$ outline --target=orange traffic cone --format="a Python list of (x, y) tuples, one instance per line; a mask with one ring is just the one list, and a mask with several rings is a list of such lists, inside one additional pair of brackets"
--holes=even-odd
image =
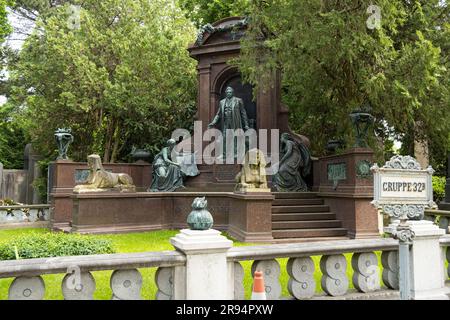
[(261, 271), (255, 271), (254, 276), (254, 281), (252, 293), (251, 298), (251, 300), (264, 300), (268, 299), (266, 297), (264, 281), (263, 274)]

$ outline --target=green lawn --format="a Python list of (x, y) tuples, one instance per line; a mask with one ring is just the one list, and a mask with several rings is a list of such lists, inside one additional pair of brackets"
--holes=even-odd
[[(106, 235), (101, 236), (112, 241), (117, 252), (139, 252), (150, 251), (173, 250), (173, 247), (168, 240), (179, 232), (171, 229), (165, 231), (158, 231), (137, 233)], [(96, 290), (94, 294), (94, 299), (110, 299), (112, 294), (109, 283), (112, 271), (105, 271), (93, 272), (96, 282)], [(154, 299), (157, 290), (154, 280), (156, 268), (150, 268), (148, 269), (140, 269), (143, 279), (142, 295), (144, 299)], [(46, 286), (46, 292), (45, 299), (62, 299), (61, 284), (63, 274), (56, 275), (47, 275), (43, 276)], [(18, 229), (14, 230), (0, 230), (0, 242), (4, 241), (21, 234), (32, 232), (49, 232), (44, 229)], [(244, 285), (246, 293), (246, 299), (250, 298), (252, 285), (251, 270), (252, 261), (246, 261), (241, 263), (245, 272)], [(279, 259), (281, 270), (280, 282), (281, 282), (283, 296), (289, 296), (287, 285), (289, 278), (286, 269), (287, 259)], [(0, 300), (7, 299), (8, 291), (9, 286), (13, 279), (0, 279)], [(315, 264), (315, 276), (317, 288), (316, 292), (322, 292), (320, 285), (321, 274), (319, 264), (320, 260), (320, 256), (313, 257)], [(351, 254), (346, 255), (348, 264), (347, 269), (350, 284), (350, 288), (354, 288), (351, 282), (351, 277), (353, 273), (351, 266)], [(253, 245), (234, 241), (234, 246)], [(380, 253), (377, 252), (378, 259), (380, 264)]]

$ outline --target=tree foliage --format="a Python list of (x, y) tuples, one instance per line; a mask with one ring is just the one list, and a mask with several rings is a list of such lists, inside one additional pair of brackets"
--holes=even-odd
[(0, 107), (0, 161), (4, 166), (5, 168), (12, 169), (19, 169), (23, 168), (23, 156), (26, 143), (25, 134), (20, 124), (12, 120), (10, 115), (12, 110), (10, 105), (7, 104)]
[(7, 7), (12, 6), (14, 2), (11, 0), (0, 0), (0, 43), (3, 43), (7, 36), (12, 32), (12, 28), (8, 21), (8, 16)]
[(194, 41), (195, 29), (171, 0), (108, 0), (102, 1), (86, 0), (81, 3), (79, 28), (74, 28), (72, 23), (77, 17), (70, 14), (68, 3), (54, 7), (43, 19), (37, 18), (35, 30), (27, 39), (17, 61), (10, 64), (10, 103), (15, 106), (16, 112), (29, 133), (35, 148), (45, 155), (51, 155), (55, 150), (53, 131), (60, 127), (70, 127), (76, 140), (71, 147), (73, 159), (85, 161), (87, 153), (97, 153), (103, 156), (103, 162), (112, 162), (126, 158), (133, 145), (155, 152), (170, 135), (173, 129), (188, 126), (192, 121), (195, 99), (195, 62), (188, 57), (187, 46)]
[(243, 42), (243, 54), (239, 64), (247, 80), (260, 87), (265, 85), (265, 76), (277, 68), (282, 71), (283, 97), (291, 112), (291, 127), (311, 138), (315, 154), (322, 155), (327, 140), (334, 138), (344, 138), (351, 146), (353, 134), (348, 114), (368, 101), (377, 120), (375, 128), (378, 138), (370, 143), (378, 150), (382, 144), (393, 137), (401, 139), (406, 135), (413, 135), (414, 139), (427, 139), (434, 146), (433, 151), (443, 156), (449, 146), (450, 118), (450, 86), (449, 61), (450, 39), (449, 8), (447, 1), (431, 0), (422, 1), (382, 0), (375, 2), (381, 10), (381, 27), (370, 29), (366, 23), (370, 16), (367, 10), (373, 2), (364, 0), (268, 0), (252, 2), (250, 10), (251, 25)]
[(211, 23), (230, 16), (241, 16), (248, 13), (248, 11), (250, 0), (178, 0), (180, 7), (184, 9), (187, 16), (190, 19), (199, 27), (207, 23)]

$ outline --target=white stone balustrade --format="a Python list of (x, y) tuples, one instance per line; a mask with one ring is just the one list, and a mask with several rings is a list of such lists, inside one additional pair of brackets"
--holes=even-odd
[(429, 209), (431, 210), (425, 210), (425, 219), (434, 222), (438, 224), (439, 228), (444, 229), (447, 234), (449, 234), (450, 232), (450, 211), (439, 210), (433, 209)]
[[(130, 299), (137, 300), (142, 299), (141, 291), (145, 282), (154, 281), (158, 289), (155, 298), (159, 300), (195, 298), (192, 291), (219, 283), (221, 290), (217, 290), (211, 298), (217, 298), (241, 300), (245, 298), (243, 282), (247, 272), (262, 271), (264, 276), (267, 298), (272, 299), (341, 299), (378, 297), (398, 299), (398, 241), (390, 238), (349, 240), (236, 247), (229, 248), (228, 243), (216, 233), (207, 235), (216, 237), (217, 243), (205, 242), (194, 235), (195, 241), (186, 240), (186, 233), (173, 242), (186, 250), (187, 254), (179, 249), (175, 251), (64, 257), (7, 261), (0, 261), (0, 278), (15, 278), (9, 289), (9, 299), (21, 299), (36, 300), (43, 299), (46, 291), (54, 289), (45, 286), (42, 275), (49, 274), (66, 274), (62, 282), (63, 297), (68, 300), (92, 300), (96, 285), (92, 272), (102, 270), (113, 270), (110, 283), (113, 294), (111, 298), (123, 300)], [(442, 252), (442, 263), (431, 268), (444, 268), (445, 259), (450, 260), (450, 236), (442, 236), (439, 241)], [(157, 268), (155, 279), (144, 279), (138, 269), (143, 268)], [(287, 290), (291, 296), (287, 297), (282, 296), (281, 275), (285, 272), (289, 275)], [(244, 271), (241, 262), (252, 261), (251, 270)], [(279, 261), (282, 258), (289, 258), (285, 270), (281, 269)], [(206, 262), (200, 273), (197, 267), (201, 261)], [(222, 279), (217, 279), (217, 272), (220, 268)], [(343, 254), (351, 254), (351, 264), (347, 257)], [(323, 288), (323, 294), (316, 291), (319, 287)], [(197, 281), (195, 286), (190, 285), (193, 280)], [(374, 253), (381, 252), (381, 259)], [(384, 286), (380, 286), (380, 275)], [(207, 245), (202, 249), (202, 243)], [(187, 281), (191, 276), (191, 282)], [(426, 271), (432, 273), (431, 269)]]
[(46, 204), (41, 205), (24, 205), (4, 206), (0, 206), (0, 226), (3, 224), (26, 223), (30, 223), (45, 222), (49, 221), (50, 206)]

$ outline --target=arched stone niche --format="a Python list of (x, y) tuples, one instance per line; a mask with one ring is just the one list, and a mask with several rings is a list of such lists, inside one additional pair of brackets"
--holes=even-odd
[(274, 73), (268, 86), (269, 90), (262, 91), (255, 94), (255, 99), (253, 99), (253, 89), (251, 85), (242, 83), (240, 72), (228, 62), (232, 59), (238, 57), (240, 53), (240, 39), (244, 36), (247, 25), (246, 19), (242, 17), (230, 17), (205, 26), (200, 31), (196, 42), (189, 48), (190, 56), (198, 61), (198, 91), (196, 120), (201, 120), (204, 130), (217, 111), (219, 101), (223, 98), (226, 87), (230, 84), (235, 90), (235, 95), (243, 99), (249, 117), (255, 129), (278, 129), (282, 132), (288, 131), (287, 118), (287, 110), (280, 104), (280, 78), (278, 73)]

